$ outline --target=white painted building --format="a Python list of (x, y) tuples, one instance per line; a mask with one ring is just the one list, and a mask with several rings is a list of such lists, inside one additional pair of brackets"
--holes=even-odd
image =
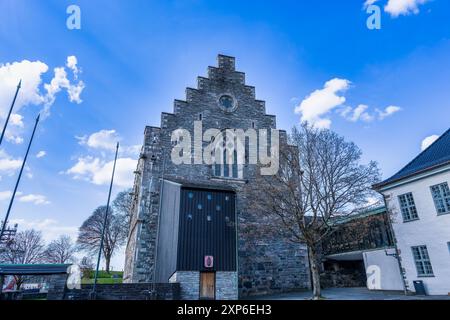
[(391, 215), (393, 229), (399, 252), (402, 270), (407, 290), (415, 292), (414, 281), (423, 281), (427, 294), (434, 295), (450, 295), (450, 156), (450, 129), (434, 143), (420, 154), (395, 175), (375, 186), (378, 191), (383, 194), (388, 209)]

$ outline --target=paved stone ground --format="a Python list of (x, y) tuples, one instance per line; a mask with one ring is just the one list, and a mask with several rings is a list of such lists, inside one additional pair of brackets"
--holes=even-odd
[[(406, 296), (399, 292), (370, 291), (366, 288), (331, 288), (322, 290), (322, 295), (325, 299), (334, 300), (450, 300), (450, 296)], [(283, 294), (266, 296), (254, 297), (255, 300), (307, 300), (311, 299), (311, 292), (306, 291), (304, 292), (291, 293)]]

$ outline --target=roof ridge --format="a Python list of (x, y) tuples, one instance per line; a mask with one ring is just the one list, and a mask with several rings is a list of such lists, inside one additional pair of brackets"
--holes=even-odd
[(415, 157), (409, 162), (401, 169), (396, 173), (392, 176), (394, 176), (400, 173), (422, 155), (428, 151), (430, 150), (430, 148), (443, 138), (448, 133), (450, 133), (450, 128), (443, 133), (443, 134), (439, 136), (439, 138), (435, 140), (432, 144), (423, 150)]
[[(432, 144), (422, 151), (398, 171), (394, 174), (388, 178), (377, 184), (374, 186), (378, 187), (389, 184), (390, 182), (399, 180), (411, 175), (415, 173), (415, 172), (405, 173), (405, 171), (407, 172), (411, 165), (417, 161), (426, 154), (430, 152), (433, 148), (433, 146), (437, 144), (448, 135), (450, 135), (450, 128), (449, 128), (442, 134)], [(420, 170), (425, 170), (430, 167), (430, 165), (426, 165)]]

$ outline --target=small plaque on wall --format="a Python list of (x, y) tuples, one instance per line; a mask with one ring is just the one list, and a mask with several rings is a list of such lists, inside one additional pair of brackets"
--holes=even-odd
[(213, 256), (205, 256), (204, 259), (204, 267), (207, 268), (213, 268), (214, 264), (214, 260)]

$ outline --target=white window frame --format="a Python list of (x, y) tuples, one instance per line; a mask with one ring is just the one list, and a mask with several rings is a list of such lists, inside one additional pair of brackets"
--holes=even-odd
[(412, 192), (410, 192), (398, 196), (399, 204), (401, 213), (403, 218), (403, 222), (408, 222), (412, 221), (419, 220), (418, 212)]
[(411, 247), (412, 251), (412, 253), (416, 268), (418, 276), (419, 277), (434, 277), (434, 273), (431, 262), (426, 245), (422, 245), (418, 246), (415, 246)]
[(441, 215), (450, 214), (450, 190), (449, 186), (447, 182), (444, 182), (439, 184), (431, 186), (430, 189), (431, 193), (435, 206), (438, 215)]

